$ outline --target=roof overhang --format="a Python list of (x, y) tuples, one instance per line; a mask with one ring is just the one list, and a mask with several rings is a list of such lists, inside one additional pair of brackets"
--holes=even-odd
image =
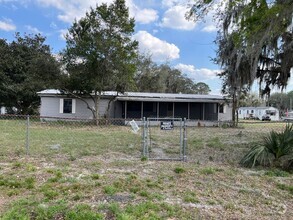
[[(223, 103), (227, 101), (225, 97), (217, 95), (210, 95), (188, 94), (184, 94), (178, 93), (180, 94), (162, 93), (152, 93), (134, 92), (130, 92), (120, 93), (113, 91), (106, 91), (101, 93), (101, 98), (108, 99), (106, 98), (111, 98), (115, 97), (119, 101), (130, 101), (153, 102), (187, 102), (204, 103), (202, 102), (209, 103)], [(36, 93), (41, 97), (70, 97), (79, 96), (85, 98), (90, 98), (90, 96), (85, 94), (75, 93), (77, 94), (70, 94), (54, 89), (48, 89)]]
[(116, 100), (121, 101), (133, 101), (150, 102), (191, 102), (200, 103), (204, 102), (215, 103), (222, 103), (226, 101), (223, 99), (202, 99), (198, 98), (194, 99), (173, 98), (154, 98), (144, 97), (146, 98), (140, 97), (117, 97)]

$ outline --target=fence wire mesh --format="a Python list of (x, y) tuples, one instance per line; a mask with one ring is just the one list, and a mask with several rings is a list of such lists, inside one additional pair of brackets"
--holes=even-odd
[[(141, 132), (133, 133), (128, 122), (123, 119), (102, 119), (98, 121), (57, 118), (46, 119), (36, 116), (0, 115), (0, 133), (1, 155), (37, 155), (64, 154), (69, 155), (72, 159), (83, 156), (92, 155), (97, 155), (114, 152), (128, 155), (138, 157), (142, 156), (142, 146), (141, 148), (142, 137)], [(237, 127), (230, 127), (230, 123), (216, 122), (210, 122), (206, 123), (197, 121), (187, 121), (187, 138), (188, 160), (197, 161), (211, 161), (228, 162), (238, 161), (243, 154), (253, 143), (258, 142), (271, 131), (282, 131), (289, 122), (284, 122), (240, 121)], [(179, 140), (179, 127), (175, 128), (173, 132), (153, 130), (151, 131), (156, 143), (178, 142)], [(176, 152), (172, 152), (172, 149), (163, 147), (159, 150), (161, 154), (178, 154), (179, 149), (175, 148)]]
[(143, 156), (144, 156), (150, 159), (161, 160), (186, 160), (186, 141), (187, 139), (185, 130), (186, 128), (186, 120), (181, 118), (148, 118), (147, 120), (143, 117), (143, 132), (142, 130), (143, 138)]
[(131, 129), (127, 126), (120, 126), (128, 124), (120, 119), (111, 119), (107, 120), (103, 119), (97, 121), (89, 120), (80, 120), (76, 119), (72, 120), (63, 118), (54, 118), (46, 119), (36, 116), (28, 116), (0, 115), (0, 129), (1, 127), (0, 139), (2, 147), (2, 154), (14, 154), (18, 155), (27, 153), (31, 155), (64, 154), (68, 154), (73, 158), (82, 156), (95, 155), (111, 152), (123, 153), (135, 156), (140, 156), (140, 136), (131, 132)]

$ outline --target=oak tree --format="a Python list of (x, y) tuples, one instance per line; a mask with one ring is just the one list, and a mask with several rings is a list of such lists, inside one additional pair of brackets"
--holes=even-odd
[(15, 40), (9, 43), (4, 39), (0, 39), (0, 105), (13, 110), (11, 113), (24, 114), (37, 114), (40, 100), (37, 94), (41, 90), (56, 86), (56, 83), (60, 75), (60, 67), (58, 62), (51, 53), (51, 48), (45, 44), (45, 38), (39, 34), (35, 35), (26, 35), (22, 37), (19, 33), (16, 33)]
[[(131, 38), (134, 32), (135, 20), (129, 17), (129, 11), (125, 4), (125, 0), (116, 0), (111, 4), (102, 4), (90, 9), (83, 18), (77, 21), (70, 27), (66, 36), (66, 49), (62, 52), (63, 59), (67, 73), (67, 78), (62, 88), (63, 90), (80, 99), (86, 103), (88, 108), (92, 112), (95, 119), (99, 119), (99, 104), (102, 92), (111, 90), (112, 91), (123, 92), (129, 89), (134, 82), (133, 78), (135, 70), (135, 64), (134, 60), (137, 55), (137, 49), (138, 43)], [(91, 106), (84, 97), (89, 96), (95, 104)]]

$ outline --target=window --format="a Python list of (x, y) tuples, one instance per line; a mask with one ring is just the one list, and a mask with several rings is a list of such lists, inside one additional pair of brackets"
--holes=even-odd
[(241, 114), (241, 110), (239, 110), (239, 114)]
[(224, 113), (224, 104), (219, 104), (219, 113)]
[(272, 110), (266, 110), (266, 114), (268, 115), (275, 116), (276, 115), (276, 111)]
[(138, 101), (128, 101), (127, 104), (127, 118), (140, 118), (142, 117), (141, 112), (142, 102)]
[(159, 117), (173, 117), (173, 103), (169, 102), (160, 102), (159, 105)]
[(63, 113), (72, 113), (72, 99), (64, 99), (63, 104)]
[(75, 112), (76, 104), (76, 100), (74, 99), (60, 99), (60, 113), (69, 114), (74, 114)]

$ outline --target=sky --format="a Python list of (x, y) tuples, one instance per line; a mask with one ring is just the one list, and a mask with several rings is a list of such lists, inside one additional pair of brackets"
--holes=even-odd
[[(188, 0), (126, 0), (126, 3), (129, 8), (130, 16), (135, 18), (136, 24), (133, 38), (139, 42), (139, 49), (141, 53), (146, 53), (152, 56), (152, 60), (158, 63), (168, 63), (169, 65), (182, 71), (182, 73), (194, 80), (194, 82), (203, 82), (209, 85), (211, 89), (211, 94), (220, 94), (221, 86), (221, 81), (215, 74), (220, 71), (220, 67), (215, 64), (210, 60), (215, 57), (215, 51), (217, 47), (214, 43), (216, 36), (217, 26), (213, 19), (213, 13), (209, 13), (203, 22), (199, 22), (189, 21), (185, 19), (185, 15), (188, 10)], [(63, 50), (66, 44), (64, 35), (72, 24), (74, 20), (83, 17), (90, 7), (94, 7), (102, 3), (110, 3), (114, 0), (0, 0), (0, 38), (7, 39), (8, 42), (13, 40), (16, 32), (31, 34), (35, 34), (39, 33), (46, 37), (46, 44), (50, 45), (53, 53), (57, 53)], [(287, 91), (293, 90), (293, 76), (287, 88)]]

